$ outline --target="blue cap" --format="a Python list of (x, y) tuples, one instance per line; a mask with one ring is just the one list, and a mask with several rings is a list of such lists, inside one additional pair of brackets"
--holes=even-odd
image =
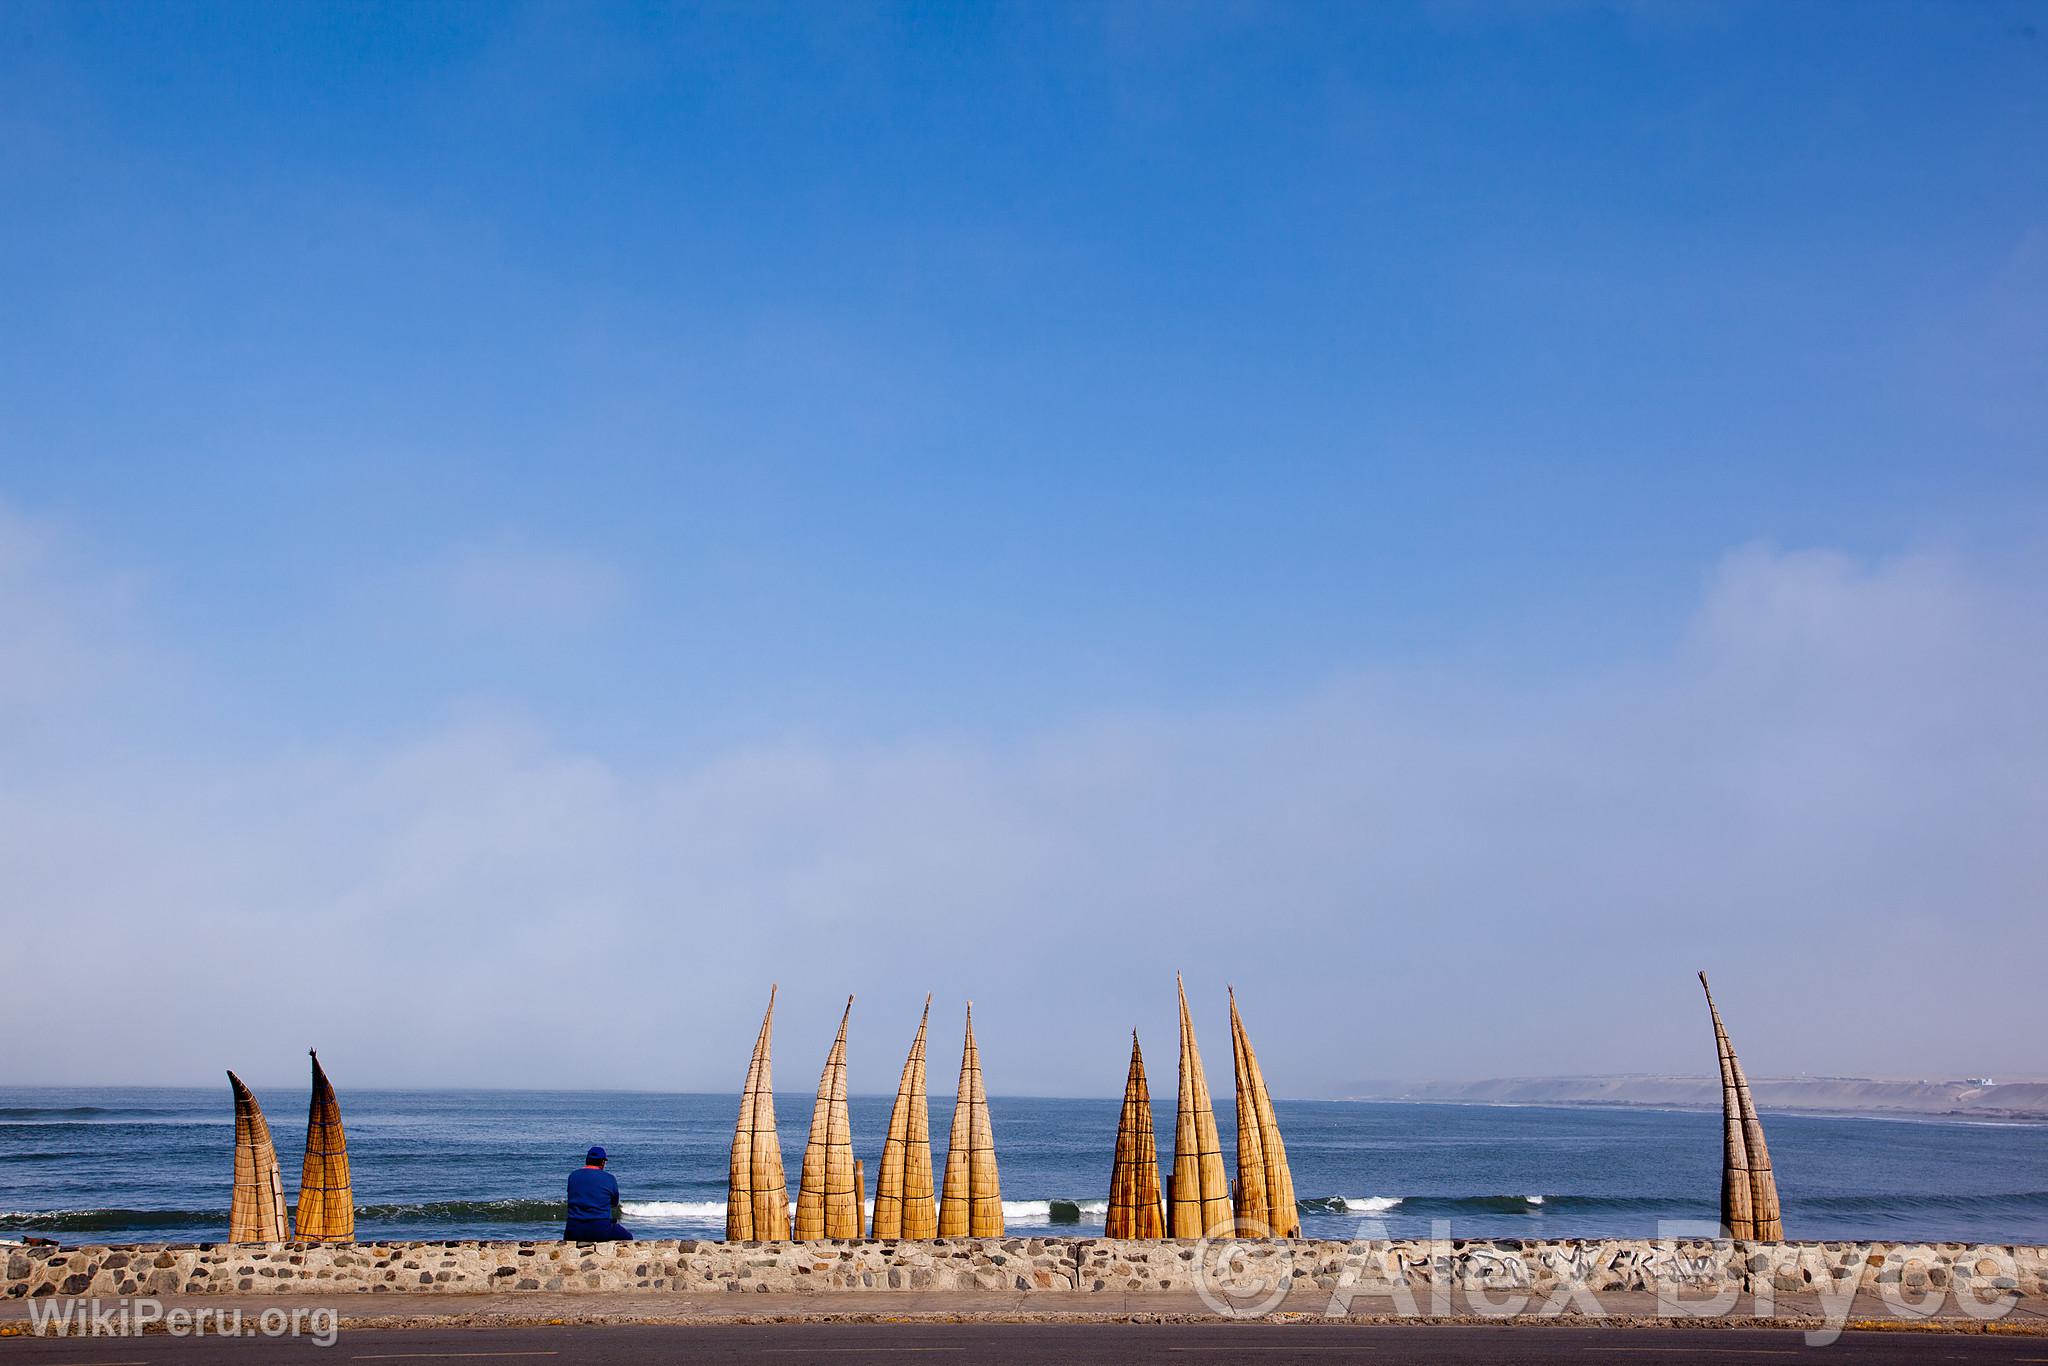
[(604, 1162), (607, 1158), (606, 1150), (601, 1146), (592, 1146), (586, 1154), (586, 1162)]

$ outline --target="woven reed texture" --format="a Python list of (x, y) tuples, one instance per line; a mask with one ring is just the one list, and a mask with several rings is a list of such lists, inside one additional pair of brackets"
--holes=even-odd
[(1721, 1219), (1731, 1238), (1761, 1241), (1782, 1241), (1784, 1237), (1780, 1205), (1767, 1147), (1748, 1084), (1702, 970), (1699, 974), (1712, 1017), (1723, 1087), (1724, 1119), (1724, 1149)]
[(1252, 1236), (1270, 1228), (1266, 1174), (1266, 1162), (1256, 1108), (1250, 1099), (1247, 1077), (1246, 1041), (1239, 1028), (1233, 992), (1231, 1006), (1231, 1036), (1235, 1085), (1235, 1110), (1238, 1174), (1233, 1186), (1233, 1209), (1241, 1235)]
[(771, 1055), (772, 1019), (777, 989), (772, 985), (770, 999), (757, 1037), (742, 1094), (730, 1157), (726, 1240), (786, 1240), (789, 1236), (789, 1206), (786, 1178), (775, 1118)]
[(795, 1240), (860, 1238), (861, 1200), (856, 1187), (847, 1096), (846, 1059), (846, 1029), (853, 1000), (850, 996), (835, 1040), (821, 1075), (803, 1161), (793, 1232)]
[(854, 1185), (856, 1218), (857, 1222), (855, 1237), (864, 1239), (871, 1236), (871, 1222), (866, 1215), (866, 1187), (863, 1159), (854, 1158)]
[(1105, 1237), (1157, 1239), (1165, 1235), (1165, 1214), (1156, 1153), (1155, 1125), (1138, 1036), (1133, 1030), (1133, 1047), (1116, 1138)]
[(312, 1089), (294, 1236), (299, 1241), (353, 1242), (354, 1214), (349, 1160), (339, 1104), (334, 1090), (315, 1053), (309, 1051), (312, 1069)]
[(1238, 1149), (1237, 1216), (1253, 1230), (1262, 1222), (1276, 1238), (1298, 1237), (1300, 1230), (1299, 1213), (1285, 1148), (1266, 1083), (1238, 1011), (1233, 990), (1229, 993), (1235, 1064)]
[(1172, 1181), (1170, 1229), (1175, 1238), (1198, 1238), (1233, 1219), (1232, 1202), (1210, 1095), (1182, 983), (1177, 973), (1180, 1020), (1180, 1061), (1175, 1148)]
[(1001, 1237), (1004, 1233), (998, 1170), (979, 1054), (972, 1027), (972, 1006), (968, 1005), (960, 1075), (946, 1161), (943, 1193), (938, 1216), (938, 1236)]
[(899, 1084), (879, 1165), (874, 1200), (871, 1236), (878, 1239), (930, 1240), (937, 1235), (937, 1208), (934, 1193), (927, 1083), (926, 1044), (930, 1000), (928, 996)]
[(268, 1125), (256, 1097), (231, 1070), (227, 1072), (233, 1097), (235, 1120), (233, 1183), (228, 1240), (232, 1243), (266, 1243), (284, 1241), (288, 1236), (287, 1213), (279, 1166)]

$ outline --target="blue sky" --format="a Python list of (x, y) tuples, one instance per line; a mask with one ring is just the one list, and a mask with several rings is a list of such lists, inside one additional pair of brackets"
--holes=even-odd
[[(1827, 990), (1723, 956), (1723, 1004), (1787, 1042), (1757, 1070), (2014, 1070), (1963, 1026), (1889, 1048), (1805, 1027), (1913, 970), (1901, 1002), (1939, 1017), (2027, 980), (1980, 949), (2016, 935), (2038, 963), (2042, 800), (2020, 774), (2043, 757), (2042, 533), (2048, 485), (2048, 15), (2037, 5), (1443, 4), (1416, 6), (44, 6), (0, 9), (0, 808), (8, 932), (55, 950), (97, 935), (135, 992), (34, 1080), (200, 1078), (222, 1063), (203, 1045), (124, 1060), (105, 1043), (134, 1018), (196, 1019), (251, 935), (284, 953), (344, 923), (368, 1002), (449, 1001), (480, 1023), (400, 1046), (387, 1025), (336, 1027), (379, 1081), (733, 1082), (770, 969), (726, 972), (737, 923), (777, 945), (785, 1008), (823, 1032), (847, 989), (912, 1014), (925, 989), (980, 999), (993, 1088), (1044, 1091), (1113, 1092), (1121, 1031), (1136, 1022), (1170, 1046), (1172, 969), (1212, 996), (1233, 971), (1277, 1079), (1306, 1094), (1358, 1077), (1705, 1067), (1688, 979), (1727, 913), (1840, 965)], [(555, 1045), (507, 1055), (489, 1036), (561, 983), (558, 945), (590, 935), (618, 949), (617, 1009), (645, 1030), (686, 1006), (718, 1020), (699, 1057), (633, 1044), (596, 1066)], [(1599, 991), (1661, 1020), (1620, 1041), (1534, 1040), (1508, 1023), (1531, 974), (1561, 996)], [(1148, 1015), (1096, 999), (1051, 1043), (1032, 1015), (1108, 950), (1159, 955)], [(1360, 1058), (1324, 1028), (1357, 992), (1409, 1025)], [(1272, 951), (1238, 952), (1227, 928), (1250, 909), (1294, 927)], [(1447, 991), (1484, 1000), (1466, 1030), (1422, 1028)]]

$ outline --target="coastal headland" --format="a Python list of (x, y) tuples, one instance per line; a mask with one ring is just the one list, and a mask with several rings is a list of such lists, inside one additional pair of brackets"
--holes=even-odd
[[(1848, 1077), (1756, 1078), (1750, 1084), (1759, 1108), (1767, 1112), (1999, 1120), (2048, 1121), (2048, 1078), (1948, 1080)], [(1354, 1100), (1574, 1107), (1629, 1107), (1711, 1110), (1721, 1106), (1721, 1083), (1708, 1075), (1638, 1075), (1494, 1078), (1471, 1081), (1362, 1081), (1351, 1083), (1342, 1099)]]

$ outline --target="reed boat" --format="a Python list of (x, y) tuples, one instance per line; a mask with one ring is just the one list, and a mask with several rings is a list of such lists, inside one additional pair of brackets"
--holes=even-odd
[(775, 1116), (771, 1060), (772, 1019), (777, 989), (772, 984), (769, 1002), (758, 1033), (744, 1086), (730, 1155), (726, 1229), (727, 1241), (782, 1241), (790, 1236), (787, 1184)]
[(1228, 1180), (1222, 1157), (1213, 1107), (1181, 979), (1177, 973), (1180, 1029), (1180, 1061), (1175, 1145), (1170, 1202), (1170, 1236), (1177, 1238), (1202, 1238), (1212, 1229), (1228, 1225), (1234, 1216)]
[(1715, 1036), (1723, 1093), (1723, 1154), (1721, 1221), (1731, 1239), (1781, 1242), (1784, 1237), (1780, 1205), (1770, 1158), (1748, 1083), (1711, 993), (1704, 970), (1698, 974), (1708, 1003)]
[(228, 1239), (229, 1243), (268, 1243), (284, 1241), (289, 1235), (286, 1205), (278, 1161), (269, 1127), (255, 1096), (232, 1070), (228, 1071), (235, 1118), (233, 1182)]
[(1300, 1218), (1285, 1148), (1268, 1090), (1254, 1051), (1242, 1023), (1232, 987), (1229, 992), (1234, 1061), (1238, 1172), (1235, 1208), (1241, 1232), (1255, 1233), (1262, 1229), (1277, 1239), (1300, 1236)]
[(1156, 1153), (1155, 1123), (1138, 1035), (1134, 1029), (1132, 1050), (1117, 1133), (1104, 1237), (1157, 1239), (1166, 1235), (1166, 1212)]
[(939, 1237), (1001, 1237), (1004, 1233), (998, 1170), (979, 1054), (972, 1026), (972, 1004), (968, 1003), (964, 1044), (938, 1218)]
[(312, 1088), (301, 1182), (293, 1236), (298, 1241), (343, 1243), (354, 1241), (354, 1216), (350, 1164), (338, 1098), (315, 1053), (311, 1049)]
[(820, 1077), (802, 1168), (792, 1236), (797, 1240), (856, 1239), (861, 1236), (862, 1197), (856, 1180), (847, 1097), (846, 1060), (846, 1031), (853, 999), (850, 995), (839, 1028)]
[(926, 1041), (930, 1002), (929, 994), (899, 1082), (899, 1086), (878, 1168), (870, 1236), (879, 1239), (929, 1240), (937, 1235), (938, 1215), (935, 1201), (927, 1088)]

